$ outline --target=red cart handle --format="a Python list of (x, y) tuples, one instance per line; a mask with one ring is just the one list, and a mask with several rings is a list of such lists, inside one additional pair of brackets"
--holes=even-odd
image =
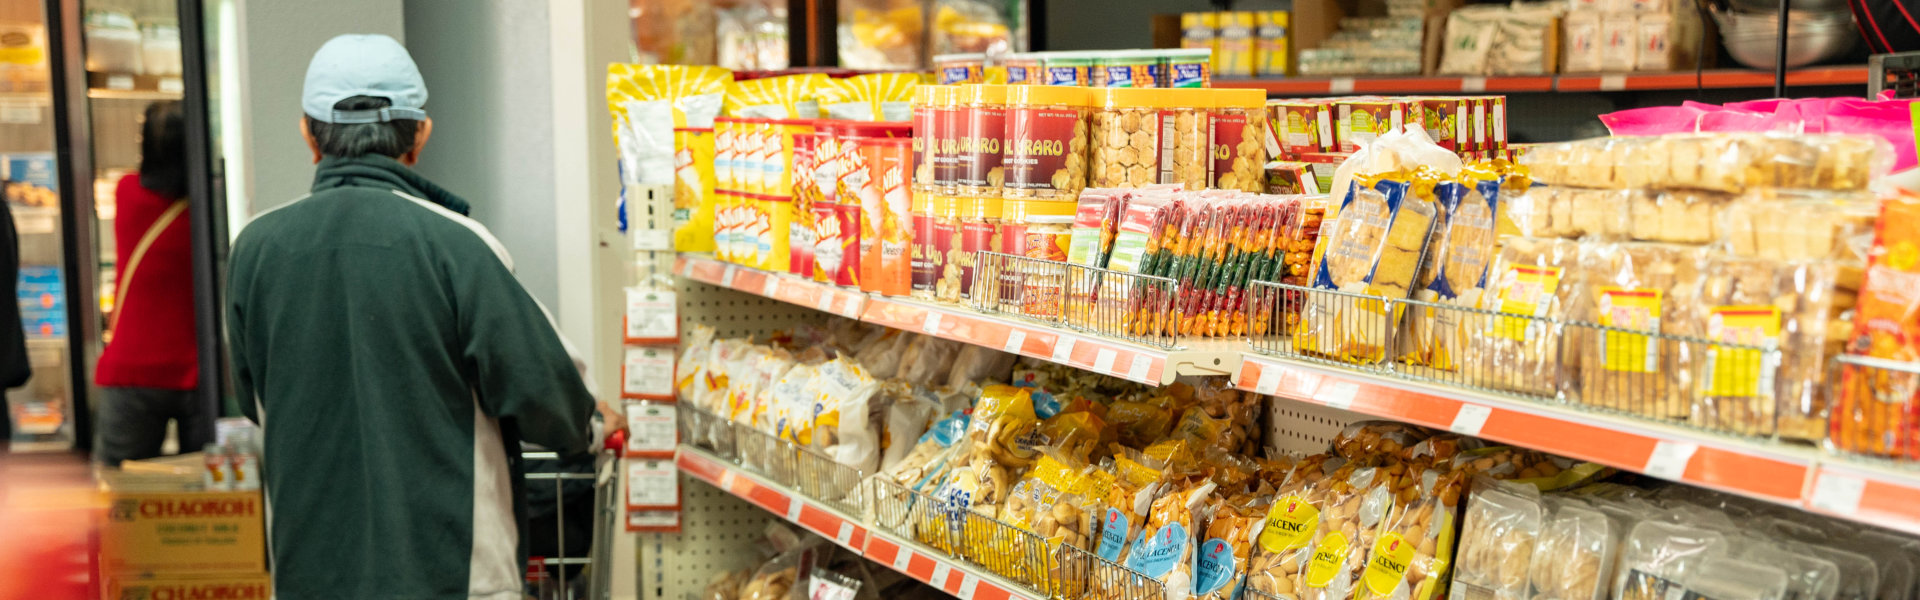
[(628, 437), (628, 432), (624, 430), (619, 430), (606, 435), (603, 448), (606, 450), (617, 451), (623, 451)]

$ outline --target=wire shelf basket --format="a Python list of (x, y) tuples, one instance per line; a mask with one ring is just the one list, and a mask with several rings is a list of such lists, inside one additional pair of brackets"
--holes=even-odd
[(975, 287), (967, 306), (983, 312), (1004, 315), (1169, 350), (1178, 348), (1182, 321), (1175, 305), (1178, 288), (1174, 279), (1123, 272), (993, 252), (976, 253)]
[(706, 450), (725, 460), (733, 461), (737, 460), (732, 423), (723, 417), (704, 411), (686, 402), (680, 402), (676, 404), (679, 439), (692, 446)]
[[(1258, 353), (1403, 380), (1435, 384), (1525, 400), (1625, 415), (1741, 437), (1805, 439), (1808, 429), (1818, 430), (1819, 411), (1799, 408), (1808, 392), (1805, 380), (1777, 378), (1783, 355), (1777, 345), (1749, 345), (1707, 338), (1616, 327), (1579, 321), (1258, 281), (1251, 285), (1249, 346)], [(1700, 333), (1730, 339), (1756, 339), (1714, 320)], [(1668, 331), (1679, 330), (1677, 323), (1667, 323)]]
[[(1836, 378), (1835, 403), (1830, 415), (1828, 444), (1834, 453), (1878, 461), (1920, 461), (1920, 416), (1915, 410), (1920, 404), (1920, 364), (1844, 354), (1835, 359)], [(1903, 466), (1912, 467), (1920, 463), (1906, 462)]]

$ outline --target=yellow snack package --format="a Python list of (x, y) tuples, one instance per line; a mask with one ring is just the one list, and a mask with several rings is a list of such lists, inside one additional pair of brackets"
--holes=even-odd
[(718, 67), (616, 64), (608, 66), (607, 98), (613, 122), (615, 140), (620, 154), (623, 189), (657, 185), (674, 187), (674, 249), (679, 251), (714, 252), (715, 179), (712, 140), (713, 121), (719, 114), (726, 88), (733, 78), (730, 71)]
[(926, 82), (920, 73), (875, 73), (831, 80), (820, 91), (820, 108), (823, 118), (862, 121), (890, 121), (905, 122), (911, 119), (911, 102), (914, 88)]
[(829, 79), (825, 74), (811, 73), (754, 79), (736, 82), (728, 86), (724, 100), (725, 114), (730, 117), (773, 119), (814, 119), (820, 117), (819, 92), (828, 85)]

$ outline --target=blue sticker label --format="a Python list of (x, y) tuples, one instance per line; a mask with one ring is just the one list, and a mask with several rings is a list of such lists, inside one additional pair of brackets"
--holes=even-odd
[(1043, 68), (1046, 78), (1045, 85), (1078, 86), (1084, 84), (1084, 75), (1086, 67), (1063, 66), (1061, 67), (1049, 67)]
[(1125, 547), (1130, 527), (1130, 520), (1124, 512), (1116, 508), (1108, 508), (1102, 523), (1099, 542), (1096, 552), (1102, 559), (1118, 562), (1121, 551)]
[(1232, 582), (1237, 571), (1236, 558), (1231, 547), (1225, 540), (1218, 538), (1210, 538), (1202, 544), (1196, 558), (1194, 586), (1194, 595), (1199, 596), (1213, 593), (1222, 589)]
[(1008, 65), (1006, 68), (1008, 77), (1007, 84), (1026, 84), (1029, 78), (1029, 70), (1027, 67), (1018, 65)]
[(1206, 83), (1208, 65), (1204, 63), (1171, 63), (1170, 79), (1168, 87), (1179, 88), (1197, 88), (1204, 87)]
[(1126, 561), (1126, 566), (1156, 579), (1160, 579), (1176, 565), (1189, 541), (1189, 537), (1185, 527), (1178, 523), (1169, 523), (1149, 535), (1145, 535), (1135, 544)]
[(1133, 67), (1125, 65), (1104, 66), (1106, 82), (1106, 87), (1134, 87), (1134, 80)]
[(956, 411), (952, 416), (937, 422), (922, 435), (918, 442), (924, 442), (932, 438), (943, 448), (951, 447), (955, 442), (963, 436), (969, 424), (970, 419), (964, 412)]
[(970, 83), (971, 75), (969, 67), (963, 66), (957, 66), (955, 67), (945, 67), (940, 70), (940, 85), (946, 85)]

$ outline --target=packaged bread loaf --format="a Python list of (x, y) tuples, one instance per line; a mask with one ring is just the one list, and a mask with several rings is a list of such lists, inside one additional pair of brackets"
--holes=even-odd
[(1551, 320), (1565, 318), (1578, 284), (1578, 244), (1568, 239), (1519, 237), (1504, 240), (1501, 252), (1488, 273), (1489, 293), (1483, 297), (1480, 309), (1518, 316), (1479, 316), (1471, 351), (1466, 352), (1469, 378), (1488, 387), (1544, 396), (1555, 396), (1560, 375), (1560, 326)]
[[(1380, 181), (1376, 186), (1356, 183), (1338, 217), (1312, 281), (1315, 288), (1398, 300), (1408, 298), (1432, 229), (1439, 215), (1435, 203), (1410, 192), (1408, 183), (1400, 181)], [(1390, 312), (1386, 303), (1339, 294), (1320, 293), (1307, 298), (1305, 313), (1293, 336), (1296, 350), (1367, 365), (1385, 358), (1387, 338), (1406, 306), (1396, 302)]]
[(1705, 253), (1700, 247), (1632, 242), (1583, 244), (1580, 260), (1581, 278), (1586, 291), (1571, 317), (1600, 327), (1577, 325), (1568, 329), (1566, 345), (1574, 352), (1562, 369), (1577, 369), (1580, 385), (1576, 396), (1586, 404), (1658, 418), (1683, 418), (1688, 415), (1694, 364), (1703, 348), (1691, 343), (1649, 334), (1698, 335), (1691, 325), (1704, 322), (1699, 315)]
[[(1920, 315), (1913, 310), (1915, 282), (1920, 276), (1920, 262), (1913, 259), (1920, 246), (1920, 199), (1905, 192), (1885, 200), (1854, 318), (1854, 330), (1845, 351), (1867, 358), (1901, 362), (1920, 361)], [(1888, 369), (1843, 365), (1830, 428), (1829, 444), (1840, 450), (1906, 458), (1920, 457), (1920, 425), (1915, 412), (1920, 376)]]
[(1687, 581), (1709, 560), (1729, 553), (1729, 545), (1722, 533), (1690, 526), (1650, 520), (1638, 523), (1624, 540), (1620, 555), (1620, 565), (1614, 586), (1614, 599), (1619, 600), (1663, 600), (1685, 588)]
[(1717, 229), (1719, 250), (1732, 255), (1785, 260), (1843, 259), (1854, 258), (1870, 241), (1880, 205), (1871, 194), (1768, 190), (1755, 190), (1734, 199), (1719, 214)]
[(1551, 512), (1537, 538), (1528, 570), (1531, 597), (1561, 600), (1606, 600), (1614, 583), (1610, 580), (1617, 551), (1614, 524), (1607, 516), (1577, 500), (1561, 499), (1557, 502), (1549, 502)]
[[(1495, 247), (1495, 219), (1500, 191), (1498, 180), (1468, 180), (1464, 182), (1444, 182), (1435, 187), (1435, 194), (1444, 217), (1445, 229), (1430, 246), (1428, 258), (1422, 268), (1423, 280), (1413, 298), (1433, 303), (1470, 307), (1477, 306), (1484, 290), (1487, 269), (1492, 261)], [(1446, 370), (1454, 370), (1471, 332), (1464, 329), (1468, 319), (1458, 311), (1416, 305), (1407, 317), (1407, 325), (1402, 334), (1401, 361)]]
[[(1545, 520), (1544, 510), (1535, 491), (1529, 486), (1507, 486), (1488, 484), (1476, 488), (1468, 504), (1460, 531), (1460, 544), (1451, 585), (1453, 598), (1493, 598), (1497, 600), (1529, 600), (1528, 571), (1532, 561), (1535, 544)], [(1559, 560), (1565, 557), (1555, 556), (1551, 560)]]

